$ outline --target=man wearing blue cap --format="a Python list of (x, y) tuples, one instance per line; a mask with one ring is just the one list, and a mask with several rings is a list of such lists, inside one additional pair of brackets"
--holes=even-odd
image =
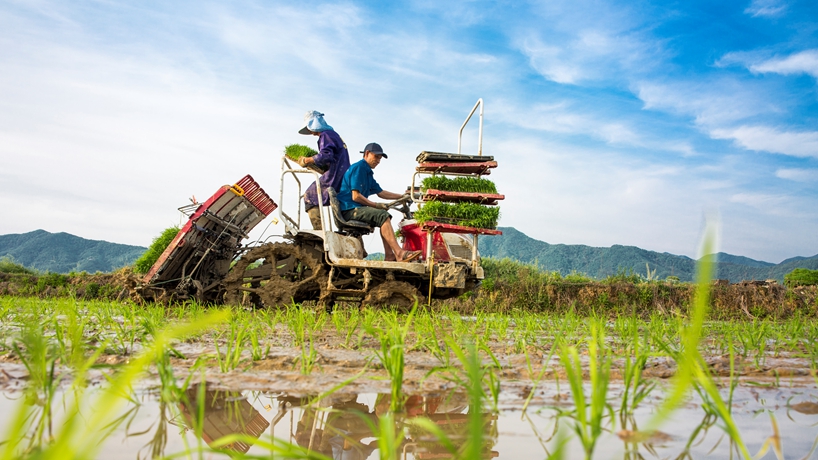
[(345, 220), (355, 220), (364, 222), (375, 227), (379, 227), (384, 246), (385, 260), (408, 262), (416, 259), (421, 255), (421, 251), (409, 251), (401, 249), (397, 242), (391, 222), (391, 216), (385, 203), (377, 203), (369, 200), (369, 196), (375, 194), (382, 199), (395, 200), (403, 197), (403, 195), (383, 190), (375, 180), (373, 169), (378, 166), (382, 158), (388, 158), (378, 143), (368, 143), (363, 152), (363, 159), (350, 166), (344, 175), (338, 195), (338, 200)]
[[(305, 116), (305, 126), (299, 130), (299, 134), (318, 136), (318, 145), (319, 153), (311, 157), (302, 157), (298, 162), (300, 166), (305, 167), (309, 164), (314, 164), (326, 171), (319, 178), (322, 191), (322, 201), (324, 206), (330, 205), (327, 187), (333, 187), (336, 191), (340, 188), (343, 177), (350, 165), (349, 155), (345, 144), (340, 136), (324, 121), (323, 114), (316, 111), (308, 111)], [(314, 181), (306, 191), (304, 196), (305, 208), (314, 229), (322, 230), (320, 211), (316, 185)]]

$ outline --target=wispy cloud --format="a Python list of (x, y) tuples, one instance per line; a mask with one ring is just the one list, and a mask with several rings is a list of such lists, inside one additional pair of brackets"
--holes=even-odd
[(753, 0), (751, 4), (744, 11), (745, 13), (755, 17), (775, 17), (783, 15), (787, 9), (787, 5), (780, 0)]
[(652, 35), (649, 15), (627, 4), (592, 0), (535, 2), (532, 7), (531, 16), (514, 23), (509, 35), (513, 43), (529, 61), (530, 66), (546, 79), (560, 84), (583, 85), (624, 85), (633, 74), (641, 74), (660, 65), (665, 52), (661, 42)]
[(737, 145), (749, 150), (770, 152), (798, 157), (807, 157), (818, 158), (818, 132), (814, 131), (799, 132), (795, 131), (783, 131), (767, 126), (742, 126), (731, 129), (715, 129), (710, 132), (714, 138), (733, 140)]
[(810, 49), (796, 53), (786, 57), (780, 58), (781, 57), (774, 58), (755, 64), (749, 66), (750, 70), (757, 73), (775, 73), (785, 75), (789, 75), (807, 73), (818, 80), (818, 50), (814, 49)]
[(818, 181), (818, 169), (785, 168), (781, 168), (777, 170), (775, 175), (780, 178), (790, 180), (801, 182), (813, 182)]
[(707, 128), (722, 126), (754, 116), (764, 112), (777, 110), (775, 104), (768, 100), (755, 85), (739, 82), (737, 79), (728, 78), (701, 78), (695, 81), (678, 81), (671, 83), (660, 83), (649, 81), (640, 82), (635, 85), (635, 92), (644, 103), (644, 108), (670, 111), (674, 113), (693, 117), (697, 125)]

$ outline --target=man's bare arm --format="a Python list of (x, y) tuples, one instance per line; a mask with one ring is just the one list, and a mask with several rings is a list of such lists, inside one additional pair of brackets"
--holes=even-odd
[(382, 191), (376, 195), (380, 197), (381, 198), (387, 200), (396, 200), (402, 198), (403, 196), (402, 194), (386, 191)]
[(360, 204), (367, 206), (381, 209), (385, 209), (385, 204), (381, 203), (377, 203), (370, 200), (364, 196), (357, 190), (352, 190), (352, 200)]

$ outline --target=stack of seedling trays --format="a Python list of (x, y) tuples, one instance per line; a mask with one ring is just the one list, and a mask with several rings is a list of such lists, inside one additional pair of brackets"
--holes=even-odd
[(499, 214), (498, 201), (503, 200), (505, 195), (498, 194), (493, 182), (482, 177), (488, 175), (497, 165), (492, 156), (477, 156), (423, 151), (417, 158), (418, 164), (416, 170), (418, 174), (427, 175), (421, 182), (421, 205), (414, 217), (423, 230), (429, 232), (498, 235), (503, 233), (496, 229)]

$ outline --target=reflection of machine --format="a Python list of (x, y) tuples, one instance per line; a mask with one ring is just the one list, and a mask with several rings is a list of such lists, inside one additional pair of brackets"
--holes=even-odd
[[(204, 416), (202, 430), (202, 439), (209, 445), (224, 436), (237, 433), (259, 438), (270, 425), (269, 421), (250, 404), (240, 392), (209, 390), (204, 392)], [(193, 427), (198, 412), (196, 404), (198, 393), (198, 387), (187, 390), (187, 396), (190, 406), (180, 402), (179, 407), (188, 427)], [(238, 441), (220, 448), (246, 453), (252, 445)]]
[[(412, 219), (411, 204), (434, 200), (454, 202), (468, 201), (492, 205), (504, 196), (429, 190), (391, 203), (390, 207), (401, 212), (404, 218), (399, 226), (404, 249), (423, 251), (420, 263), (366, 260), (361, 236), (378, 231), (361, 222), (345, 221), (332, 189), (328, 190), (332, 206), (319, 206), (323, 231), (302, 227), (302, 199), (306, 183), (316, 180), (319, 196), (322, 192), (318, 172), (295, 165), (285, 156), (282, 160), (281, 189), (279, 215), (284, 224), (286, 241), (244, 248), (240, 242), (254, 226), (278, 207), (248, 175), (233, 187), (224, 187), (205, 203), (187, 208), (191, 219), (144, 278), (137, 291), (142, 297), (160, 299), (170, 296), (180, 299), (193, 298), (204, 301), (263, 306), (276, 306), (313, 300), (329, 306), (338, 301), (352, 301), (370, 305), (394, 305), (409, 307), (425, 297), (449, 298), (474, 289), (483, 277), (477, 246), (478, 235), (498, 235), (498, 230), (464, 227), (444, 222), (428, 221), (421, 225)], [(457, 154), (422, 152), (412, 179), (413, 184), (418, 176), (440, 174), (477, 176), (488, 173), (498, 165), (492, 158), (482, 156), (483, 103), (480, 99), (460, 128)], [(477, 155), (461, 155), (459, 151), (463, 129), (479, 107), (479, 143)]]
[[(354, 458), (363, 459), (368, 458), (377, 446), (378, 430), (383, 428), (379, 420), (389, 406), (389, 395), (380, 395), (373, 410), (355, 399), (347, 401), (337, 401), (322, 409), (314, 406), (304, 406), (301, 418), (296, 427), (295, 438), (299, 445), (338, 458), (350, 459)], [(455, 457), (439, 440), (427, 432), (408, 422), (415, 417), (424, 417), (436, 424), (454, 446), (461, 447), (468, 441), (468, 423), (472, 414), (463, 411), (468, 407), (463, 394), (452, 394), (447, 396), (410, 396), (406, 402), (403, 413), (393, 415), (395, 433), (402, 433), (407, 426), (408, 437), (399, 437), (398, 442), (404, 458), (427, 459), (450, 459)], [(484, 426), (481, 458), (494, 458), (500, 454), (492, 449), (497, 441), (496, 414), (483, 413)]]

